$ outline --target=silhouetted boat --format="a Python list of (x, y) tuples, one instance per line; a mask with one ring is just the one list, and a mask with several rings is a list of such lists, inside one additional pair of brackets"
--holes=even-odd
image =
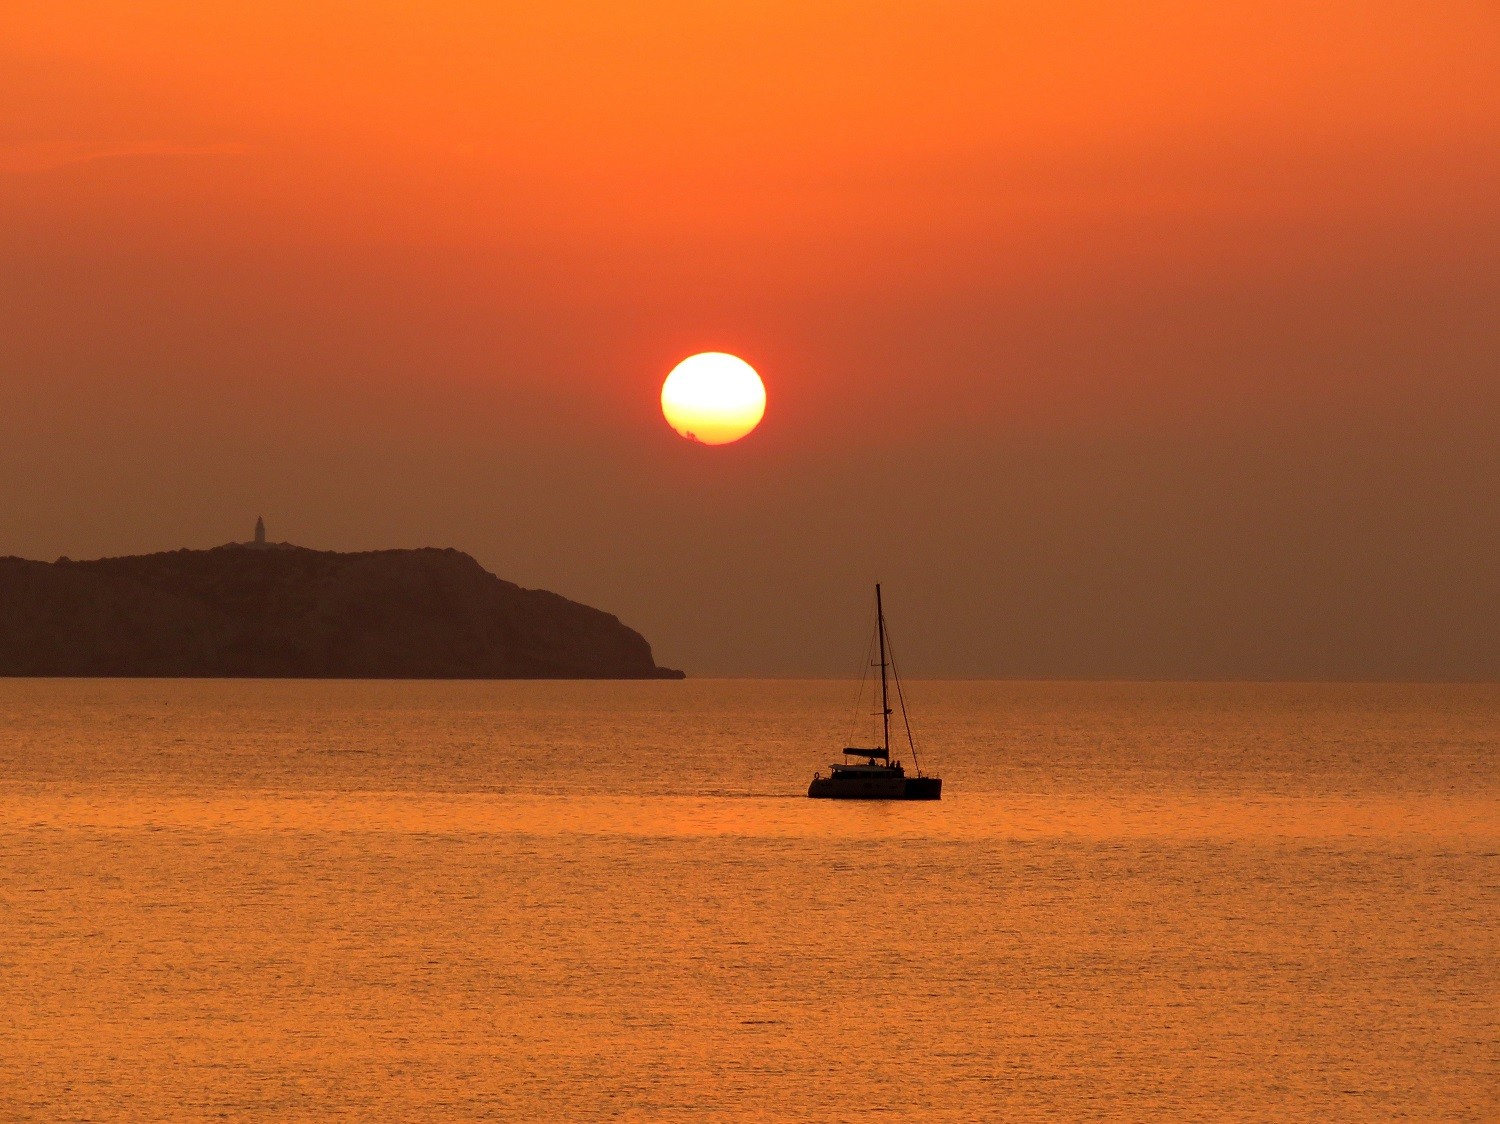
[[(878, 747), (848, 746), (843, 750), (845, 761), (830, 765), (830, 775), (815, 774), (807, 793), (810, 798), (882, 800), (936, 800), (941, 798), (942, 778), (925, 776), (917, 765), (916, 751), (900, 681), (893, 663), (888, 657), (888, 644), (880, 585), (876, 589), (879, 659), (882, 745)], [(890, 752), (890, 728), (889, 681), (895, 679), (898, 699), (916, 774), (908, 777), (900, 760), (892, 762)], [(850, 763), (853, 758), (864, 759), (858, 763)]]

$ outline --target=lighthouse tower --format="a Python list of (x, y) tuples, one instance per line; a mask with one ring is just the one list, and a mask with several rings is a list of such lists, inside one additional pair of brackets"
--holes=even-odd
[(238, 541), (226, 544), (224, 546), (264, 551), (276, 551), (296, 548), (292, 544), (284, 542), (272, 542), (268, 541), (263, 517), (257, 516), (255, 523), (253, 536), (251, 540), (242, 542)]

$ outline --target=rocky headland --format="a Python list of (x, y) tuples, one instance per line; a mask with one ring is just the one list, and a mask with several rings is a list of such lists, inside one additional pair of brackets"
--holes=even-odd
[(449, 548), (339, 553), (264, 542), (87, 561), (42, 562), (0, 557), (0, 676), (411, 678), (553, 678), (638, 679), (681, 678), (684, 673), (655, 665), (649, 642), (614, 616), (550, 592), (521, 588), (486, 571), (471, 556)]

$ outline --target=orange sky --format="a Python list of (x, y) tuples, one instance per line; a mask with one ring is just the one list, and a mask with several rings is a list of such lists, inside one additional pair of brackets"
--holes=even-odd
[[(505, 576), (604, 605), (648, 633), (663, 660), (700, 672), (845, 672), (868, 581), (882, 575), (909, 607), (912, 655), (934, 674), (1500, 675), (1494, 561), (1500, 537), (1500, 10), (1492, 3), (1203, 4), (839, 3), (46, 3), (17, 0), (0, 15), (0, 554), (81, 556), (223, 542), (265, 513), (274, 535), (316, 546), (459, 545)], [(738, 352), (763, 370), (771, 400), (765, 425), (742, 445), (713, 452), (677, 442), (657, 414), (659, 382), (678, 358), (704, 348)]]

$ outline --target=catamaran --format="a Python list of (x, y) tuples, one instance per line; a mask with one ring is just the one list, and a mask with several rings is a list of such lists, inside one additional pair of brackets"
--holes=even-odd
[[(877, 747), (846, 746), (843, 751), (845, 761), (830, 765), (830, 775), (815, 774), (807, 793), (810, 798), (884, 800), (936, 800), (941, 798), (942, 778), (925, 776), (920, 770), (901, 683), (893, 662), (888, 658), (889, 648), (880, 586), (877, 582), (876, 593), (880, 681), (880, 709), (882, 744)], [(907, 775), (901, 762), (891, 760), (890, 730), (892, 710), (890, 705), (889, 680), (895, 678), (897, 697), (916, 775)]]

